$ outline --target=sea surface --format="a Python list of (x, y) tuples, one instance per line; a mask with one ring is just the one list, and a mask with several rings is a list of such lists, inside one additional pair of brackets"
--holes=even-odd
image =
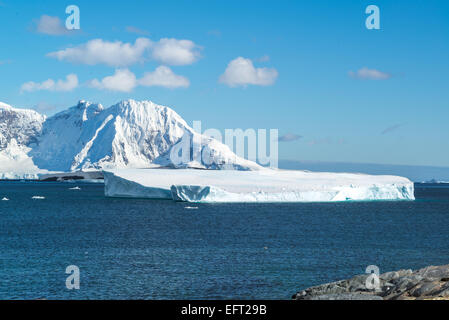
[[(416, 201), (285, 204), (192, 204), (136, 199), (112, 199), (103, 197), (103, 185), (79, 183), (0, 182), (0, 198), (7, 197), (10, 201), (0, 201), (0, 299), (288, 299), (298, 290), (323, 283), (347, 278), (364, 272), (368, 265), (377, 265), (381, 273), (404, 268), (418, 268), (430, 265), (449, 264), (449, 185), (437, 184), (416, 185)], [(67, 290), (65, 268), (74, 264), (80, 269), (80, 290)], [(77, 185), (82, 190), (69, 190)], [(35, 195), (46, 199), (31, 199)]]

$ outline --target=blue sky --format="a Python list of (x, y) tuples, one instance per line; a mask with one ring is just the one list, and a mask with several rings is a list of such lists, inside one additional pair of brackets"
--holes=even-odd
[[(0, 36), (2, 43), (0, 54), (0, 100), (16, 107), (34, 108), (49, 115), (73, 105), (81, 98), (109, 106), (123, 99), (149, 100), (172, 107), (191, 124), (193, 120), (202, 120), (202, 128), (278, 128), (281, 135), (301, 138), (279, 144), (279, 157), (283, 159), (449, 166), (449, 77), (449, 1), (323, 1), (131, 1), (18, 1), (0, 0)], [(97, 38), (102, 46), (119, 41), (133, 47), (137, 38), (146, 38), (148, 49), (140, 55), (124, 59), (107, 57), (109, 53), (102, 49), (93, 57), (83, 54), (85, 44)], [(65, 7), (75, 3), (80, 9), (80, 32), (63, 32), (51, 21), (57, 17), (64, 26), (66, 17)], [(246, 84), (232, 82), (233, 68), (223, 82), (218, 81), (230, 63), (241, 56), (240, 62), (253, 72)], [(365, 8), (372, 3), (380, 8), (381, 30), (368, 30), (365, 26)], [(102, 80), (115, 74), (118, 69), (124, 71), (124, 91), (117, 91), (113, 83)], [(68, 74), (76, 74), (78, 85), (41, 84), (48, 79), (65, 81)], [(167, 55), (162, 39), (172, 39), (175, 49), (182, 49), (179, 56)], [(82, 48), (76, 57), (67, 48)], [(168, 85), (159, 78), (168, 74)], [(64, 53), (57, 58), (55, 51)]]

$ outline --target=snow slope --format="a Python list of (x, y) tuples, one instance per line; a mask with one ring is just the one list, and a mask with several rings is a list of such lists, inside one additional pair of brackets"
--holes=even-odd
[(4, 103), (0, 102), (0, 150), (4, 150), (13, 138), (20, 145), (26, 145), (35, 142), (36, 137), (42, 129), (42, 125), (45, 121), (45, 117), (32, 110), (20, 109), (16, 109)]
[(116, 170), (104, 172), (105, 182), (105, 195), (109, 197), (124, 197), (170, 199), (178, 201), (197, 202), (319, 202), (342, 201), (389, 200), (414, 200), (414, 186), (412, 182), (405, 178), (393, 176), (373, 176), (361, 174), (329, 173), (318, 173), (299, 171), (265, 169), (257, 171), (220, 170), (205, 170), (183, 169), (176, 170), (162, 169), (128, 170)]
[[(167, 107), (158, 105), (150, 101), (142, 101), (126, 100), (105, 109), (102, 105), (81, 101), (77, 105), (48, 118), (30, 110), (19, 109), (0, 103), (0, 178), (17, 173), (16, 177), (25, 174), (35, 174), (39, 172), (56, 171), (69, 172), (82, 170), (86, 171), (122, 168), (147, 168), (157, 166), (181, 168), (191, 167), (209, 169), (219, 169), (226, 167), (242, 170), (257, 170), (261, 168), (255, 163), (236, 156), (228, 147), (220, 142), (198, 134), (174, 111)], [(181, 162), (172, 162), (172, 155), (178, 153), (182, 141), (202, 141), (201, 148), (194, 148), (192, 144), (188, 145), (190, 156)], [(211, 161), (204, 161), (195, 155), (204, 151), (212, 155)]]
[(28, 152), (32, 149), (27, 146), (35, 143), (37, 135), (41, 132), (45, 117), (32, 110), (16, 109), (6, 104), (0, 102), (0, 179), (36, 179), (39, 173), (44, 173), (48, 171), (41, 170), (33, 163), (32, 159), (28, 156)]
[(11, 139), (7, 146), (4, 149), (0, 150), (0, 179), (38, 179), (39, 175), (43, 173), (47, 173), (47, 170), (42, 170), (35, 166), (31, 158), (27, 154), (30, 150), (30, 148), (24, 146), (20, 146), (15, 139)]

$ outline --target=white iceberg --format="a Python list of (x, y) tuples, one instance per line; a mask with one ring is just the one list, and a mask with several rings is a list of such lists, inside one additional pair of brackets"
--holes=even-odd
[(326, 173), (286, 170), (277, 170), (267, 169), (256, 171), (217, 170), (173, 169), (125, 169), (125, 170), (104, 171), (105, 183), (105, 195), (109, 197), (121, 197), (163, 199), (171, 199), (176, 201), (197, 202), (320, 202), (343, 201), (394, 200), (414, 200), (414, 184), (406, 178), (394, 176), (378, 176), (361, 174), (339, 173)]

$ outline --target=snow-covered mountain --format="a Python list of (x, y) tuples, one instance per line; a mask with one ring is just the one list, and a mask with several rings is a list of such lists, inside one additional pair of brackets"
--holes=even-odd
[(0, 102), (0, 150), (4, 150), (13, 139), (20, 145), (25, 145), (34, 141), (42, 129), (42, 125), (46, 118), (35, 111), (22, 109), (16, 109), (4, 103)]
[[(0, 178), (8, 178), (16, 172), (22, 174), (51, 171), (61, 171), (94, 170), (124, 168), (148, 168), (156, 165), (181, 168), (192, 167), (212, 169), (232, 168), (242, 170), (256, 170), (261, 168), (255, 163), (236, 156), (227, 146), (216, 140), (198, 134), (174, 111), (167, 107), (158, 105), (150, 101), (142, 101), (126, 100), (105, 109), (101, 104), (94, 104), (81, 100), (77, 105), (48, 118), (32, 110), (16, 109), (0, 102)], [(189, 144), (190, 157), (180, 163), (172, 161), (174, 154), (178, 153), (182, 141), (202, 141), (200, 150)], [(200, 152), (211, 155), (207, 161), (202, 161), (201, 157), (194, 156)]]
[(36, 142), (37, 137), (41, 132), (45, 117), (32, 110), (16, 109), (6, 104), (0, 102), (0, 179), (13, 179), (18, 177), (27, 178), (34, 178), (40, 172), (45, 172), (45, 170), (41, 170), (35, 165), (28, 155), (28, 152), (31, 150), (28, 145)]

